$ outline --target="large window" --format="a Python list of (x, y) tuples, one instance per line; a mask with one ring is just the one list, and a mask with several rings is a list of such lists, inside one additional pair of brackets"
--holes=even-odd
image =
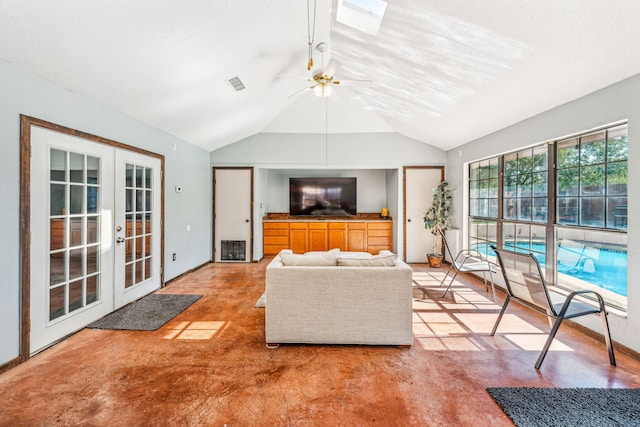
[(624, 125), (557, 142), (557, 198), (558, 224), (568, 224), (592, 227), (626, 229), (627, 223), (627, 160), (628, 156), (627, 127)]
[(588, 288), (598, 290), (609, 304), (622, 308), (626, 308), (627, 280), (627, 251), (626, 238), (627, 216), (627, 170), (628, 150), (627, 127), (625, 123), (479, 161), (469, 164), (469, 245), (494, 258), (488, 245), (495, 244), (510, 250), (532, 252), (544, 268), (549, 282), (565, 289)]

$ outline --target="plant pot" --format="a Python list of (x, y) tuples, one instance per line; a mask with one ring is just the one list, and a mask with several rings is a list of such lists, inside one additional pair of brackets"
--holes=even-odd
[(438, 268), (441, 267), (443, 256), (439, 255), (434, 255), (431, 254), (427, 255), (428, 262), (430, 267), (434, 268)]

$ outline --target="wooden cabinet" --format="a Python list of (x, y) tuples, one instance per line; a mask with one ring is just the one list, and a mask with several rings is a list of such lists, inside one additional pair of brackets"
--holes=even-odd
[(346, 251), (348, 246), (347, 243), (347, 223), (343, 222), (332, 222), (328, 224), (328, 249), (338, 248), (342, 251)]
[(289, 222), (289, 249), (296, 253), (302, 253), (307, 252), (308, 244), (308, 224), (305, 222)]
[(328, 249), (328, 230), (327, 223), (318, 222), (318, 223), (310, 222), (312, 223), (308, 223), (308, 251), (322, 251)]
[(347, 251), (367, 251), (367, 222), (354, 222), (349, 224), (348, 229), (348, 240)]
[(265, 256), (275, 256), (281, 249), (290, 249), (296, 253), (302, 253), (310, 251), (320, 251), (337, 248), (343, 251), (363, 251), (375, 254), (384, 249), (392, 250), (392, 221), (368, 220), (329, 221), (323, 220), (285, 220), (271, 221), (265, 220), (263, 224), (263, 252)]

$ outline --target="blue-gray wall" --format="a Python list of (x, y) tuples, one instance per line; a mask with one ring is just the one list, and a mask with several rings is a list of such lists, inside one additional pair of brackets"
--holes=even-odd
[[(0, 59), (0, 145), (2, 152), (0, 159), (0, 236), (0, 257), (2, 264), (0, 271), (0, 365), (19, 356), (20, 330), (20, 243), (19, 188), (20, 114), (27, 115), (165, 155), (165, 281), (211, 259), (211, 175), (209, 161), (209, 153), (172, 136), (55, 85), (50, 82)], [(173, 190), (176, 185), (182, 185), (183, 193), (177, 193)], [(170, 255), (177, 252), (177, 261), (172, 263)], [(186, 231), (186, 225), (191, 225), (191, 232)]]

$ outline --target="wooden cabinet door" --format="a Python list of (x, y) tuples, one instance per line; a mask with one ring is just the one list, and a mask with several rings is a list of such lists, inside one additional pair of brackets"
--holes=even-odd
[(309, 240), (309, 251), (326, 251), (328, 243), (327, 227), (327, 223), (308, 223), (309, 232), (308, 238)]
[(347, 251), (366, 251), (367, 244), (366, 241), (366, 222), (354, 222), (348, 224), (348, 244)]
[(347, 223), (328, 223), (328, 249), (332, 249), (337, 248), (342, 251), (346, 251), (348, 247), (347, 230)]
[(290, 249), (295, 253), (303, 253), (308, 251), (308, 227), (307, 223), (299, 223), (291, 222), (289, 225), (289, 239)]

